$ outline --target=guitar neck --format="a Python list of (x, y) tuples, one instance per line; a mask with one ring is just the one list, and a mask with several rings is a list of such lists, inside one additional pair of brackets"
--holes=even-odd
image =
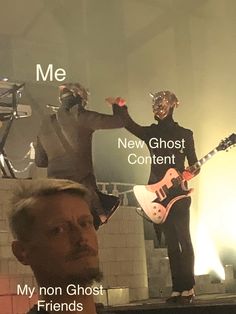
[(215, 148), (199, 160), (193, 165), (187, 168), (191, 173), (193, 173), (199, 170), (204, 163), (205, 163), (213, 157), (218, 151), (218, 150), (219, 149)]

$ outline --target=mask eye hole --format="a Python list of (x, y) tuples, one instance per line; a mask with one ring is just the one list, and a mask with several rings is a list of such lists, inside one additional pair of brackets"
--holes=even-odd
[(158, 104), (159, 103), (163, 101), (163, 97), (161, 96), (159, 96), (154, 99), (154, 103)]

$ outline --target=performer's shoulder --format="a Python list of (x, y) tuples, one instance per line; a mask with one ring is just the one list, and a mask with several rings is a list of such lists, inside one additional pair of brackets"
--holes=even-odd
[(185, 128), (177, 124), (180, 131), (182, 133), (187, 136), (192, 136), (193, 135), (193, 131), (191, 129)]
[(81, 122), (86, 121), (91, 119), (95, 119), (97, 117), (101, 115), (101, 114), (95, 111), (86, 109), (84, 108), (80, 109), (82, 110), (78, 110), (77, 115), (76, 113), (77, 120)]
[(153, 130), (157, 128), (158, 128), (158, 124), (154, 123), (151, 124), (146, 126), (142, 126), (147, 129)]

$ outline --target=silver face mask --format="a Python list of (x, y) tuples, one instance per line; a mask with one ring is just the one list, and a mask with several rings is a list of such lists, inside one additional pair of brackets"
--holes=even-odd
[(72, 102), (74, 102), (80, 101), (81, 104), (84, 108), (88, 103), (88, 99), (89, 93), (88, 89), (84, 88), (80, 83), (66, 83), (59, 86), (59, 98), (61, 102), (68, 97), (74, 98), (74, 101), (72, 98)]
[(159, 91), (161, 92), (153, 93), (149, 93), (149, 94), (152, 98), (153, 105), (152, 106), (154, 115), (157, 119), (161, 120), (165, 119), (168, 115), (172, 114), (174, 107), (177, 107), (179, 104), (179, 102), (177, 98), (174, 94), (169, 91)]

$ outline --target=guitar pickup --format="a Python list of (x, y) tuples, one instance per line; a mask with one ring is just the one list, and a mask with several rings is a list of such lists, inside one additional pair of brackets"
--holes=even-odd
[(163, 185), (162, 188), (163, 192), (164, 191), (166, 197), (169, 193), (169, 190), (167, 186), (168, 185)]
[(173, 187), (178, 187), (182, 180), (179, 178), (175, 178), (171, 179), (171, 181), (173, 185)]
[[(164, 186), (161, 187), (163, 188), (159, 188), (158, 191), (155, 192), (155, 193), (157, 197), (158, 198), (154, 200), (157, 201), (157, 200), (160, 201), (164, 200), (166, 198), (166, 194), (164, 188)], [(165, 186), (167, 190), (168, 190), (167, 186)]]

